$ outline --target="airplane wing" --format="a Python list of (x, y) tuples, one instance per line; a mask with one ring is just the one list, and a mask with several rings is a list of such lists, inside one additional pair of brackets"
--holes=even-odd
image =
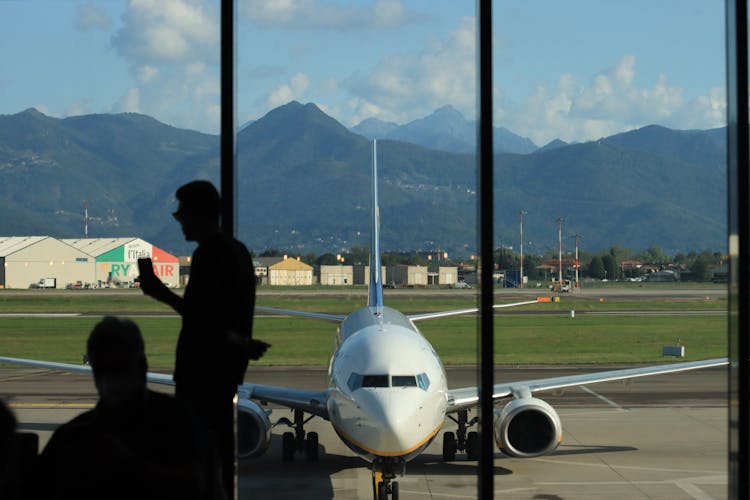
[[(274, 403), (294, 409), (299, 409), (323, 418), (328, 419), (327, 406), (328, 391), (315, 391), (246, 383), (239, 386), (238, 391), (241, 397)], [(0, 357), (0, 363), (5, 363), (59, 371), (90, 374), (92, 366), (7, 357)], [(165, 385), (175, 385), (171, 374), (147, 372), (147, 382)]]
[[(70, 372), (91, 374), (91, 366), (87, 365), (82, 365), (44, 361), (33, 360), (20, 358), (4, 357), (0, 357), (0, 363), (6, 363), (25, 366)], [(148, 372), (146, 381), (164, 385), (175, 385), (171, 374), (167, 374)]]
[(240, 396), (249, 399), (253, 399), (263, 403), (273, 403), (293, 409), (299, 409), (303, 411), (323, 418), (328, 420), (327, 402), (329, 394), (329, 390), (317, 391), (247, 383), (240, 386), (238, 392)]
[(340, 315), (323, 313), (319, 313), (295, 310), (272, 308), (268, 307), (256, 306), (254, 311), (267, 313), (275, 315), (286, 315), (304, 317), (341, 323), (345, 319), (346, 315)]
[[(642, 367), (598, 372), (540, 379), (513, 382), (502, 384), (495, 384), (493, 388), (493, 400), (497, 401), (510, 396), (519, 397), (538, 392), (583, 385), (677, 372), (703, 368), (720, 366), (728, 364), (728, 358), (719, 358), (706, 360)], [(468, 387), (448, 391), (449, 403), (447, 413), (456, 412), (479, 404), (478, 387)]]
[[(478, 312), (479, 308), (468, 308), (466, 309), (462, 309), (427, 313), (407, 315), (409, 319), (416, 322), (417, 321), (454, 316), (474, 313)], [(505, 308), (533, 304), (539, 302), (538, 298), (533, 300), (513, 303), (499, 304), (493, 305), (493, 309)]]

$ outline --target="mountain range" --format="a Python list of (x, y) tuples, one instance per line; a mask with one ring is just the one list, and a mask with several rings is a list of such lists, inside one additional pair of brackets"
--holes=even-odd
[[(466, 120), (462, 114), (451, 106), (447, 105), (440, 108), (427, 117), (415, 120), (403, 125), (387, 122), (374, 118), (369, 118), (356, 125), (351, 130), (370, 139), (388, 139), (417, 144), (432, 149), (449, 152), (473, 154), (476, 149), (477, 122)], [(493, 145), (495, 153), (513, 153), (524, 154), (533, 152), (538, 148), (531, 140), (517, 135), (503, 127), (494, 127), (493, 134)]]
[[(685, 131), (651, 126), (586, 143), (568, 144), (558, 141), (525, 153), (499, 153), (495, 159), (495, 231), (497, 244), (517, 247), (520, 209), (524, 211), (525, 252), (543, 253), (557, 248), (557, 217), (564, 218), (564, 246), (571, 250), (573, 232), (581, 235), (582, 248), (598, 250), (618, 245), (635, 249), (659, 246), (668, 252), (709, 249), (722, 251), (726, 245), (726, 162), (725, 129)], [(32, 109), (0, 117), (0, 235), (45, 235), (72, 237), (83, 236), (83, 202), (89, 204), (90, 237), (138, 236), (176, 254), (190, 251), (170, 213), (174, 210), (174, 190), (189, 179), (204, 178), (219, 182), (219, 137), (176, 128), (141, 114), (91, 115), (57, 119)], [(243, 128), (237, 137), (237, 234), (256, 253), (271, 247), (301, 253), (337, 252), (355, 245), (369, 245), (369, 173), (372, 143), (366, 136), (349, 129), (311, 104), (289, 102)], [(473, 154), (445, 151), (442, 145), (432, 147), (387, 137), (378, 141), (382, 243), (385, 250), (439, 249), (466, 256), (476, 249), (476, 163)], [(400, 131), (430, 129), (428, 117)], [(460, 131), (439, 144), (460, 143), (467, 136)], [(430, 116), (457, 118), (453, 109), (442, 108)]]

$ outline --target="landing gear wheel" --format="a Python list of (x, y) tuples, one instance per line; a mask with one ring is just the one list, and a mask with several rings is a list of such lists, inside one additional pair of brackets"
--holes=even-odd
[(290, 462), (293, 460), (296, 449), (295, 435), (291, 432), (285, 432), (282, 437), (282, 461), (286, 462)]
[(479, 438), (477, 432), (469, 432), (467, 438), (466, 444), (466, 448), (467, 460), (474, 461), (479, 459), (480, 447)]
[(319, 457), (318, 444), (318, 433), (314, 432), (307, 433), (305, 444), (306, 446), (306, 453), (308, 461), (312, 462), (317, 461)]
[(443, 453), (442, 451), (444, 461), (451, 461), (455, 460), (456, 453), (457, 449), (456, 438), (455, 434), (452, 432), (445, 432), (443, 436)]
[(391, 500), (398, 500), (399, 498), (399, 489), (398, 482), (394, 480), (391, 484)]
[(387, 500), (388, 495), (387, 491), (387, 487), (385, 483), (381, 481), (378, 485), (378, 494), (377, 499), (380, 500)]

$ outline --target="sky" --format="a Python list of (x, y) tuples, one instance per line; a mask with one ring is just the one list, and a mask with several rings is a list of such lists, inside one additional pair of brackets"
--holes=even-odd
[[(595, 0), (498, 0), (493, 3), (493, 122), (542, 146), (555, 139), (585, 142), (654, 123), (677, 129), (707, 129), (726, 125), (724, 2), (720, 0), (631, 0), (619, 2)], [(471, 121), (476, 115), (476, 4), (470, 0), (237, 0), (237, 102), (238, 124), (257, 119), (288, 101), (312, 102), (349, 128), (369, 117), (402, 124), (428, 115), (438, 108), (450, 104)], [(14, 114), (32, 107), (57, 118), (95, 113), (139, 112), (173, 126), (218, 134), (220, 115), (219, 0), (0, 0), (0, 114)]]

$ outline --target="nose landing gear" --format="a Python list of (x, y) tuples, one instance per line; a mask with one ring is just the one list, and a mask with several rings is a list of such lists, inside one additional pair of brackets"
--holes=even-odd
[(405, 462), (392, 460), (376, 460), (372, 465), (372, 474), (373, 496), (374, 500), (399, 500), (399, 485), (398, 481), (394, 481), (396, 475), (393, 469), (400, 464), (402, 468), (401, 476), (405, 471)]

